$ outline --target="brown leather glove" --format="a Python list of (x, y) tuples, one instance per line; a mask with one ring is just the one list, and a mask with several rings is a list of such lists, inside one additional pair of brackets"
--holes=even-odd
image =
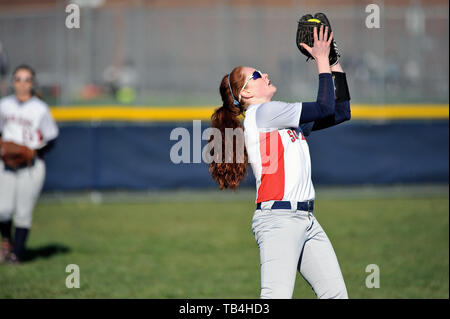
[(0, 154), (3, 162), (8, 166), (12, 168), (16, 168), (21, 165), (25, 163), (30, 166), (34, 158), (36, 153), (35, 150), (29, 148), (25, 146), (17, 144), (13, 142), (6, 142), (0, 139)]

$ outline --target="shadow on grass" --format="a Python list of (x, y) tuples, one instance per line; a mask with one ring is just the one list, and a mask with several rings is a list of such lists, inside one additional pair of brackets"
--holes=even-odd
[(27, 248), (23, 255), (22, 260), (22, 262), (29, 262), (39, 258), (49, 258), (55, 255), (60, 254), (64, 254), (70, 252), (70, 248), (64, 245), (58, 244), (51, 244), (36, 248)]

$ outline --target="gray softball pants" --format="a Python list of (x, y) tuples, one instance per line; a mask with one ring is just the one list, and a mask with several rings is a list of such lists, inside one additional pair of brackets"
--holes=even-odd
[(32, 221), (32, 214), (36, 203), (38, 199), (44, 183), (46, 169), (44, 161), (37, 158), (33, 166), (20, 169), (15, 172), (5, 170), (3, 162), (0, 159), (0, 222), (4, 222), (12, 219), (16, 227), (31, 229)]
[(292, 299), (297, 270), (310, 285), (319, 299), (347, 299), (348, 295), (341, 271), (334, 251), (329, 239), (313, 214), (306, 211), (269, 209), (273, 201), (263, 202), (261, 209), (255, 211), (252, 222), (252, 230), (260, 251), (261, 273), (261, 290), (260, 299)]

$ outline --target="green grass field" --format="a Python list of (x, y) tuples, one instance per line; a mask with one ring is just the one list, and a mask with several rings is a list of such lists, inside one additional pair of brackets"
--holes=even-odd
[[(36, 207), (33, 224), (28, 243), (27, 261), (18, 266), (0, 265), (0, 298), (259, 298), (259, 254), (251, 229), (251, 221), (254, 209), (254, 195), (252, 190), (244, 190), (234, 194), (222, 194), (215, 191), (133, 194), (117, 195), (43, 196)], [(449, 209), (448, 186), (426, 188), (352, 188), (317, 189), (315, 215), (331, 239), (342, 270), (350, 298), (449, 298)], [(367, 289), (365, 267), (370, 264), (378, 264), (380, 271), (380, 288)], [(66, 289), (67, 264), (77, 264), (80, 269), (80, 289)], [(298, 274), (293, 298), (315, 298), (313, 291)]]

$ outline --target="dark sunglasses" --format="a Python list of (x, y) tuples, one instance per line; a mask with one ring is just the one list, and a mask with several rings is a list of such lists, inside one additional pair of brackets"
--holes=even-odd
[[(258, 70), (255, 70), (247, 79), (240, 91), (241, 92), (243, 90), (250, 80), (256, 80), (260, 78), (262, 78), (262, 72)], [(239, 102), (241, 99), (241, 94), (239, 94)]]
[(32, 82), (32, 78), (30, 77), (23, 78), (19, 77), (14, 77), (14, 82), (25, 82), (30, 83)]

